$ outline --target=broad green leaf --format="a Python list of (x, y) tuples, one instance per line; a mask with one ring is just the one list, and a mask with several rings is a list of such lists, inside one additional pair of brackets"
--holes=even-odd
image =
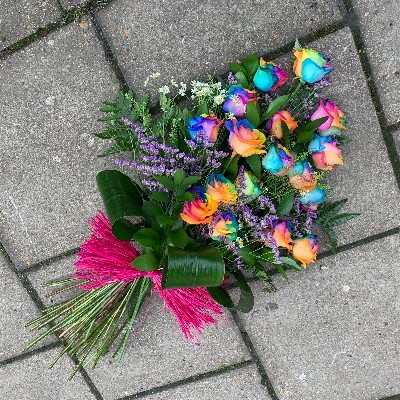
[(183, 190), (185, 190), (189, 187), (198, 182), (201, 178), (201, 176), (189, 176), (184, 179), (183, 180), (180, 186)]
[(257, 55), (248, 55), (242, 62), (242, 64), (246, 71), (246, 76), (248, 80), (252, 80), (259, 66), (259, 59)]
[(143, 204), (143, 210), (146, 216), (150, 219), (155, 219), (157, 216), (165, 214), (162, 208), (159, 204), (151, 201), (144, 201)]
[(161, 215), (157, 215), (156, 218), (157, 222), (162, 226), (168, 225), (172, 225), (176, 223), (178, 219), (178, 217), (176, 216), (170, 216), (163, 214), (159, 214)]
[(273, 116), (276, 112), (283, 108), (285, 104), (286, 104), (290, 97), (290, 95), (284, 95), (277, 98), (269, 104), (269, 105), (266, 112), (261, 118), (261, 122), (267, 120)]
[(231, 62), (230, 64), (229, 62), (229, 70), (235, 74), (239, 72), (242, 72), (244, 74), (246, 73), (246, 69), (240, 64), (235, 62)]
[(283, 263), (289, 267), (297, 271), (303, 271), (302, 267), (298, 265), (298, 263), (291, 258), (289, 257), (282, 256), (280, 257)]
[(245, 247), (240, 248), (238, 249), (238, 253), (241, 258), (245, 264), (251, 266), (255, 264), (255, 257), (252, 253), (252, 251), (250, 247), (245, 246)]
[(132, 261), (132, 265), (136, 268), (143, 271), (152, 271), (158, 269), (160, 266), (160, 262), (157, 256), (153, 253), (147, 253), (142, 255), (141, 255), (136, 258)]
[(254, 103), (250, 102), (246, 105), (246, 119), (256, 128), (259, 126), (260, 122), (260, 117), (259, 112), (257, 107)]
[(235, 176), (237, 175), (238, 171), (238, 162), (240, 158), (240, 155), (236, 155), (236, 156), (227, 160), (228, 165), (227, 168), (227, 172)]
[(165, 203), (169, 203), (170, 201), (170, 197), (164, 192), (153, 192), (153, 193), (149, 195), (149, 198), (157, 201)]
[(239, 84), (243, 86), (243, 88), (244, 88), (248, 89), (249, 86), (248, 81), (245, 75), (242, 71), (236, 72), (234, 76), (238, 83)]
[(218, 287), (207, 287), (207, 290), (213, 299), (224, 307), (232, 309), (236, 307), (235, 306), (230, 296), (225, 289), (224, 289), (220, 286), (216, 286)]
[(237, 270), (229, 272), (228, 271), (228, 275), (234, 276), (237, 282), (238, 286), (240, 290), (240, 295), (238, 304), (235, 307), (235, 309), (244, 313), (248, 313), (253, 309), (254, 303), (254, 297), (251, 289), (247, 282), (246, 278), (241, 271)]
[(185, 177), (185, 173), (183, 169), (184, 168), (179, 168), (175, 173), (173, 178), (174, 180), (175, 185), (177, 186), (182, 182)]
[(105, 170), (98, 173), (96, 179), (99, 190), (104, 203), (107, 215), (111, 225), (113, 234), (120, 240), (130, 240), (133, 234), (137, 229), (132, 223), (124, 218), (131, 216), (143, 216), (142, 206), (143, 202), (141, 193), (129, 177), (118, 171), (114, 170)]
[(309, 142), (314, 139), (315, 133), (314, 135), (314, 131), (309, 131), (301, 130), (297, 136), (296, 143), (300, 143)]
[(200, 104), (197, 110), (197, 115), (208, 114), (209, 114), (209, 109), (207, 103), (204, 102)]
[(194, 287), (201, 286), (210, 287), (219, 286), (223, 282), (225, 270), (225, 266), (221, 255), (217, 249), (211, 246), (206, 245), (193, 250), (181, 249), (174, 247), (168, 247), (168, 260), (163, 270), (162, 283), (162, 288)]
[(176, 229), (168, 234), (168, 237), (171, 243), (176, 247), (183, 248), (181, 249), (185, 248), (188, 243), (189, 238), (187, 234), (184, 229)]
[(281, 122), (282, 134), (282, 141), (284, 145), (284, 146), (288, 148), (290, 145), (289, 130), (287, 124), (283, 121)]
[(271, 248), (269, 247), (264, 247), (261, 249), (261, 253), (259, 257), (264, 261), (271, 263), (275, 263), (275, 256)]
[(196, 198), (197, 198), (197, 194), (195, 193), (189, 192), (185, 192), (177, 196), (177, 200), (181, 202), (192, 201)]
[(276, 210), (279, 217), (281, 217), (289, 213), (291, 210), (293, 206), (295, 199), (294, 193), (290, 193), (283, 198), (279, 204)]
[(132, 240), (133, 240), (139, 243), (144, 246), (149, 247), (153, 247), (157, 245), (159, 245), (162, 240), (159, 234), (155, 229), (149, 228), (141, 228), (133, 235)]
[(170, 179), (165, 176), (161, 175), (157, 175), (153, 178), (155, 178), (155, 180), (161, 184), (166, 188), (171, 191), (174, 191), (175, 187), (174, 181)]
[(245, 158), (247, 163), (257, 178), (261, 179), (262, 172), (260, 156), (256, 154), (250, 156)]

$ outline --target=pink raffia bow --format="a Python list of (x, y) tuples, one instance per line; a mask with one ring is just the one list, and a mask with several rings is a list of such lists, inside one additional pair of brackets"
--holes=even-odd
[(169, 289), (161, 289), (161, 271), (141, 271), (134, 268), (131, 263), (140, 254), (130, 241), (120, 241), (113, 235), (110, 224), (105, 214), (99, 211), (89, 223), (91, 230), (91, 235), (83, 244), (78, 255), (78, 259), (74, 264), (76, 270), (73, 279), (83, 279), (87, 281), (80, 287), (85, 290), (89, 290), (120, 282), (130, 282), (141, 277), (149, 277), (153, 283), (153, 291), (158, 292), (167, 308), (171, 311), (179, 325), (184, 336), (189, 340), (199, 342), (196, 333), (200, 335), (207, 326), (218, 323), (217, 317), (223, 319), (222, 307), (214, 301), (204, 287)]

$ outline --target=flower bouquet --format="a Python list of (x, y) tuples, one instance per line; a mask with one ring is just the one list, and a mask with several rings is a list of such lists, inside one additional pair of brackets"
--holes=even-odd
[[(303, 49), (297, 41), (294, 51), (293, 79), (289, 85), (289, 75), (274, 63), (252, 55), (237, 63), (229, 63), (229, 76), (204, 82), (192, 81), (190, 91), (184, 82), (158, 87), (159, 107), (151, 108), (148, 93), (138, 100), (131, 92), (118, 94), (116, 102), (105, 102), (101, 110), (108, 125), (97, 137), (112, 140), (112, 147), (101, 156), (121, 154), (115, 161), (127, 174), (114, 169), (98, 172), (97, 181), (106, 212), (98, 212), (90, 222), (91, 235), (82, 246), (78, 255), (73, 276), (48, 284), (57, 293), (78, 287), (78, 293), (68, 300), (46, 308), (41, 316), (29, 324), (32, 329), (47, 329), (29, 345), (34, 345), (50, 334), (58, 333), (65, 346), (57, 359), (64, 354), (76, 355), (80, 361), (79, 367), (97, 363), (112, 347), (114, 356), (121, 360), (129, 338), (137, 327), (140, 312), (149, 296), (158, 295), (175, 318), (185, 338), (197, 342), (203, 329), (223, 318), (223, 307), (249, 313), (253, 306), (253, 295), (247, 279), (252, 276), (265, 282), (267, 290), (275, 290), (269, 273), (272, 266), (287, 280), (287, 269), (301, 270), (316, 259), (318, 244), (312, 225), (317, 224), (325, 231), (334, 250), (338, 244), (333, 227), (352, 218), (357, 214), (338, 214), (346, 200), (330, 203), (325, 201), (328, 186), (323, 183), (324, 176), (343, 163), (340, 144), (347, 141), (345, 116), (336, 104), (321, 97), (320, 91), (331, 82), (325, 76), (334, 69), (322, 54), (310, 49)], [(238, 302), (231, 299), (228, 288), (233, 284), (239, 288)], [(145, 85), (157, 85), (159, 74), (155, 73), (147, 78)]]

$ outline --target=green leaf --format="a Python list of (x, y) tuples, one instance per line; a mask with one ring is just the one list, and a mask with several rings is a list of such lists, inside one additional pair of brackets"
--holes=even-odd
[(144, 201), (143, 204), (143, 210), (145, 215), (150, 219), (154, 219), (158, 216), (164, 214), (164, 212), (161, 206), (158, 204), (154, 202), (148, 201)]
[(189, 176), (184, 179), (183, 180), (180, 186), (183, 190), (185, 190), (189, 187), (198, 182), (201, 178), (201, 176)]
[(242, 71), (236, 72), (234, 76), (238, 83), (239, 84), (243, 86), (243, 88), (247, 88), (247, 90), (249, 86), (248, 81), (245, 75)]
[(113, 234), (120, 240), (130, 240), (133, 234), (137, 229), (132, 223), (124, 218), (130, 216), (143, 216), (142, 206), (143, 202), (141, 193), (129, 177), (118, 171), (114, 170), (105, 170), (98, 173), (96, 179), (99, 190), (104, 203), (107, 215), (111, 225)]
[(261, 161), (259, 155), (255, 154), (245, 158), (247, 163), (255, 175), (256, 177), (260, 179), (262, 174)]
[(139, 243), (144, 246), (149, 247), (153, 247), (160, 244), (161, 240), (162, 241), (160, 236), (158, 232), (154, 229), (150, 228), (141, 228), (133, 235), (132, 240), (133, 240)]
[(175, 173), (173, 179), (174, 177), (174, 182), (177, 187), (181, 182), (182, 182), (185, 177), (185, 173), (183, 169), (184, 168), (179, 168)]
[(275, 263), (275, 256), (271, 248), (269, 247), (263, 247), (261, 250), (260, 259), (267, 262), (271, 263)]
[(176, 216), (169, 216), (164, 214), (160, 214), (156, 216), (156, 218), (157, 222), (162, 226), (168, 225), (172, 225), (176, 223), (178, 219), (178, 217)]
[(173, 231), (168, 234), (168, 237), (171, 243), (176, 247), (183, 248), (181, 249), (185, 248), (188, 243), (189, 239), (187, 234), (184, 229), (178, 229)]
[(250, 247), (246, 246), (238, 249), (238, 254), (241, 258), (245, 264), (251, 266), (255, 264), (255, 257), (252, 253), (252, 251)]
[(294, 193), (290, 193), (283, 198), (279, 204), (276, 210), (279, 217), (281, 217), (289, 213), (291, 210), (293, 206), (295, 199)]
[(301, 51), (302, 49), (302, 47), (298, 39), (296, 38), (295, 44), (294, 45), (293, 50), (297, 50)]
[(355, 218), (355, 217), (361, 215), (358, 213), (343, 213), (337, 215), (330, 220), (327, 225), (331, 227), (346, 223), (347, 222)]
[(327, 115), (326, 117), (323, 117), (310, 122), (306, 124), (302, 131), (314, 131), (328, 120), (328, 119)]
[(200, 104), (197, 110), (197, 111), (196, 115), (209, 114), (209, 110), (208, 106), (206, 102), (204, 102)]
[(165, 176), (161, 175), (157, 175), (153, 177), (155, 178), (154, 179), (161, 184), (166, 188), (171, 191), (174, 191), (175, 189), (175, 182)]
[(297, 271), (303, 271), (303, 269), (298, 264), (298, 263), (291, 258), (289, 257), (282, 256), (280, 257), (283, 263), (289, 267)]
[(301, 130), (297, 136), (296, 143), (300, 143), (309, 142), (314, 139), (315, 135), (313, 131), (309, 131)]
[(284, 106), (288, 101), (290, 97), (290, 95), (284, 95), (277, 98), (269, 104), (269, 105), (266, 112), (261, 118), (261, 122), (267, 120), (272, 117), (275, 113), (284, 107)]
[(238, 270), (232, 272), (227, 272), (227, 274), (236, 279), (238, 286), (240, 290), (240, 294), (238, 302), (236, 306), (227, 291), (221, 287), (206, 287), (209, 293), (213, 299), (225, 307), (237, 310), (246, 313), (250, 312), (253, 308), (254, 304), (254, 297), (250, 287), (249, 286), (244, 275)]
[(241, 156), (240, 155), (236, 155), (236, 156), (227, 160), (228, 165), (227, 166), (227, 172), (235, 176), (237, 175), (238, 171), (238, 162)]
[(196, 197), (197, 199), (197, 194), (190, 192), (185, 192), (177, 196), (177, 200), (181, 202), (189, 201), (193, 201)]
[(149, 195), (149, 198), (157, 201), (165, 203), (169, 203), (170, 201), (170, 197), (164, 192), (153, 192), (153, 193)]
[(282, 266), (282, 265), (275, 263), (274, 265), (277, 270), (283, 277), (286, 281), (288, 281), (288, 277), (286, 273), (286, 272)]
[(162, 288), (194, 287), (201, 286), (212, 287), (221, 285), (224, 279), (225, 267), (222, 256), (216, 248), (205, 245), (194, 250), (180, 249), (173, 247), (168, 247), (168, 260), (163, 270), (162, 283)]
[(160, 262), (157, 256), (153, 253), (147, 253), (142, 255), (141, 255), (136, 258), (132, 261), (132, 265), (136, 268), (143, 271), (150, 271), (157, 270), (160, 266)]
[(233, 72), (233, 74), (235, 74), (239, 72), (242, 72), (244, 74), (246, 73), (246, 69), (240, 64), (235, 62), (231, 62), (230, 64), (229, 62), (229, 70)]
[(257, 55), (248, 55), (242, 62), (242, 64), (246, 71), (246, 76), (248, 80), (252, 80), (259, 66), (259, 59)]
[(289, 147), (290, 145), (289, 130), (287, 124), (283, 121), (281, 122), (282, 134), (282, 141), (285, 147)]
[(254, 103), (250, 102), (246, 104), (246, 119), (256, 128), (259, 126), (260, 122), (260, 117), (259, 112), (257, 107)]

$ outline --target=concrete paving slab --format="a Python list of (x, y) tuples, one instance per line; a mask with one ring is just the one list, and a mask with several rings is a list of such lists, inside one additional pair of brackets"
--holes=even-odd
[(352, 2), (359, 20), (362, 37), (363, 37), (367, 55), (372, 68), (373, 75), (385, 113), (388, 123), (391, 124), (400, 121), (400, 58), (398, 48), (398, 39), (400, 35), (400, 3), (396, 0), (390, 0), (383, 2), (376, 2), (369, 0), (353, 0)]
[[(25, 289), (20, 282), (15, 274), (8, 268), (2, 255), (0, 253), (0, 307), (1, 311), (0, 326), (1, 335), (0, 336), (0, 361), (14, 357), (26, 351), (28, 343), (36, 337), (36, 333), (30, 331), (24, 327), (29, 321), (39, 316), (39, 311)], [(37, 346), (49, 343), (52, 339), (49, 339)]]
[(214, 75), (226, 71), (229, 62), (255, 52), (262, 54), (285, 44), (341, 19), (341, 15), (335, 2), (325, 0), (321, 1), (300, 0), (295, 2), (263, 1), (213, 1), (209, 0), (195, 3), (189, 0), (182, 0), (170, 2), (156, 0), (132, 2), (128, 0), (117, 0), (99, 12), (99, 19), (128, 82), (137, 93), (143, 93), (143, 82), (150, 73), (158, 71), (162, 74), (161, 81), (169, 82), (170, 78), (188, 83), (193, 79), (207, 78), (208, 74)]
[(29, 35), (34, 33), (37, 29), (45, 26), (52, 22), (55, 22), (60, 16), (60, 10), (56, 0), (27, 0), (23, 1), (7, 0), (1, 1), (0, 26), (0, 51), (8, 46)]
[[(331, 187), (331, 200), (349, 199), (342, 212), (362, 213), (358, 217), (336, 229), (339, 239), (339, 244), (349, 243), (400, 226), (399, 209), (399, 191), (375, 111), (364, 76), (355, 45), (349, 27), (320, 39), (307, 46), (318, 50), (330, 57), (335, 69), (330, 76), (333, 83), (324, 93), (324, 98), (329, 98), (338, 104), (346, 115), (348, 123), (348, 133), (351, 143), (342, 146), (345, 165), (337, 167), (334, 172), (327, 177), (327, 181)], [(286, 70), (290, 70), (292, 63), (291, 56), (286, 56), (279, 60)]]
[(400, 279), (397, 271), (399, 267), (399, 234), (318, 261), (304, 273), (290, 273), (288, 285), (279, 277), (274, 278), (278, 289), (276, 293), (261, 293), (262, 283), (253, 284), (253, 289), (257, 294), (253, 312), (240, 316), (281, 400), (333, 400), (375, 400), (400, 393), (400, 362), (399, 351), (400, 303), (398, 293)]
[(104, 144), (92, 135), (101, 127), (96, 121), (101, 114), (97, 111), (104, 99), (113, 99), (118, 88), (98, 40), (92, 27), (85, 33), (78, 23), (72, 23), (3, 60), (0, 66), (0, 79), (2, 83), (2, 95), (0, 101), (0, 135), (2, 142), (0, 149), (0, 171), (2, 178), (0, 185), (0, 239), (19, 268), (27, 267), (31, 264), (79, 246), (86, 233), (86, 222), (102, 204), (95, 182), (95, 174), (106, 165), (106, 160), (96, 158)]
[(78, 373), (72, 381), (68, 381), (68, 377), (75, 365), (68, 358), (64, 358), (57, 363), (51, 370), (48, 366), (58, 353), (59, 349), (52, 350), (38, 353), (28, 358), (0, 367), (0, 391), (2, 399), (13, 400), (52, 400), (56, 399), (65, 400), (84, 400), (95, 399), (82, 377)]
[(211, 377), (191, 384), (187, 384), (146, 397), (147, 400), (165, 400), (170, 399), (201, 400), (214, 400), (217, 398), (233, 400), (255, 400), (262, 399), (266, 400), (271, 399), (265, 387), (260, 384), (260, 378), (254, 366), (244, 367), (233, 371)]
[[(106, 400), (129, 395), (202, 373), (214, 370), (250, 359), (247, 349), (242, 341), (240, 334), (234, 322), (228, 323), (222, 322), (218, 325), (207, 329), (199, 345), (190, 343), (181, 337), (179, 328), (174, 319), (167, 309), (163, 309), (160, 299), (155, 294), (143, 310), (142, 314), (143, 318), (140, 327), (128, 346), (126, 355), (121, 365), (110, 356), (105, 357), (98, 365), (95, 370), (88, 368), (88, 373)], [(69, 274), (72, 270), (71, 266), (74, 258), (70, 257), (29, 274), (31, 281), (44, 301), (49, 305), (49, 299), (44, 298), (46, 291), (40, 284)], [(51, 300), (57, 302), (58, 297)], [(229, 314), (225, 317), (230, 320)]]
[(67, 10), (77, 6), (84, 5), (89, 0), (59, 0), (62, 7)]
[(400, 156), (400, 131), (397, 131), (393, 133), (393, 135), (397, 151), (397, 152)]

